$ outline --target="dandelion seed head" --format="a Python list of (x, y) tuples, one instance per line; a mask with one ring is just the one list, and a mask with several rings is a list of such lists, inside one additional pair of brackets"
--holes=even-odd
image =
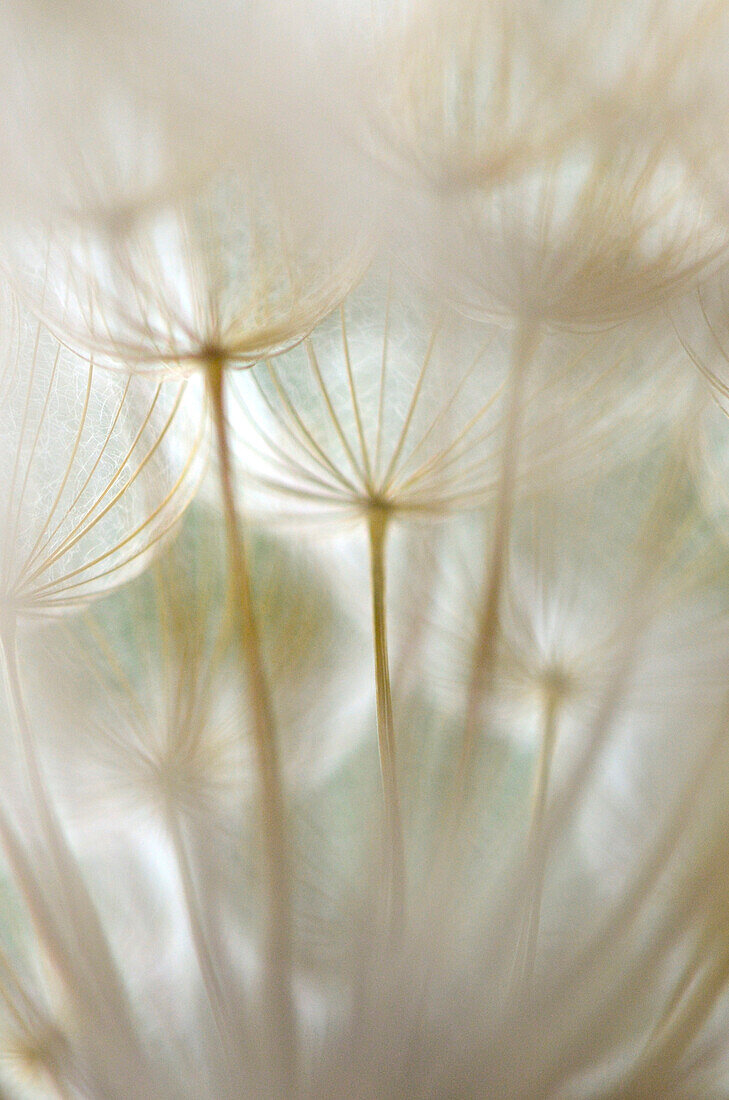
[(23, 295), (62, 339), (106, 366), (147, 373), (172, 372), (186, 374), (215, 360), (223, 365), (246, 366), (297, 341), (337, 303), (359, 271), (366, 253), (365, 244), (317, 238), (317, 226), (306, 226), (278, 195), (275, 181), (249, 183), (232, 173), (222, 173), (173, 198), (119, 220), (118, 212), (100, 226), (68, 218), (53, 225), (22, 231), (9, 244), (15, 281)]
[(20, 313), (3, 363), (1, 414), (2, 422), (0, 507), (3, 517), (0, 569), (3, 607), (10, 612), (36, 616), (77, 604), (141, 569), (157, 541), (166, 536), (189, 500), (200, 471), (205, 439), (201, 416), (181, 385), (165, 389), (158, 385), (106, 375), (59, 344), (41, 324)]

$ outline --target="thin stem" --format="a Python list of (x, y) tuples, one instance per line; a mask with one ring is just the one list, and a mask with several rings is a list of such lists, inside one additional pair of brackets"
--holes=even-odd
[[(17, 623), (12, 619), (0, 622), (0, 643), (11, 706), (21, 746), (31, 799), (50, 855), (60, 894), (57, 901), (68, 922), (67, 933), (59, 929), (53, 907), (49, 907), (33, 871), (7, 820), (0, 812), (0, 830), (4, 849), (13, 868), (39, 935), (52, 955), (70, 996), (83, 1004), (89, 996), (104, 1019), (112, 1021), (122, 1040), (136, 1048), (127, 997), (95, 908), (46, 789), (30, 717), (27, 710), (20, 677), (17, 649)], [(101, 987), (104, 995), (97, 1001)]]
[(495, 528), (486, 574), (487, 578), (474, 648), (461, 749), (449, 796), (445, 799), (436, 841), (434, 882), (436, 891), (441, 895), (449, 893), (453, 886), (453, 874), (459, 862), (453, 856), (469, 791), (470, 772), (477, 744), (483, 700), (490, 693), (495, 667), (502, 586), (511, 527), (524, 416), (526, 376), (539, 339), (539, 330), (537, 324), (523, 321), (515, 332), (512, 366), (505, 384), (507, 407), (504, 428), (503, 456), (497, 489)]
[(527, 847), (527, 865), (530, 871), (531, 887), (517, 951), (516, 978), (528, 986), (532, 985), (546, 868), (546, 850), (544, 842), (544, 825), (551, 768), (557, 736), (557, 722), (559, 706), (559, 695), (557, 691), (548, 689), (545, 695), (540, 746), (534, 788), (531, 819)]
[(378, 744), (386, 829), (389, 928), (396, 934), (403, 926), (405, 915), (405, 867), (403, 834), (396, 769), (396, 753), (387, 638), (385, 545), (387, 529), (387, 515), (381, 508), (373, 507), (369, 510), (368, 522), (376, 694)]
[(512, 518), (524, 415), (524, 395), (528, 364), (533, 356), (538, 338), (538, 330), (534, 324), (523, 322), (516, 332), (512, 366), (507, 383), (507, 408), (504, 434), (503, 457), (497, 495), (494, 538), (491, 546), (484, 597), (478, 627), (468, 694), (462, 747), (456, 776), (455, 817), (457, 825), (467, 788), (470, 768), (477, 740), (482, 703), (490, 691), (495, 667), (501, 597)]
[(224, 396), (224, 362), (214, 358), (207, 364), (206, 378), (218, 449), (221, 494), (224, 510), (231, 583), (235, 598), (235, 610), (245, 664), (255, 756), (261, 795), (261, 822), (269, 883), (269, 916), (267, 954), (267, 980), (277, 1054), (288, 1088), (294, 1080), (296, 1058), (295, 1020), (291, 986), (292, 956), (292, 907), (287, 852), (283, 789), (277, 749), (274, 716), (265, 672), (252, 596), (245, 538), (236, 507)]
[(654, 1076), (658, 1076), (662, 1068), (674, 1070), (712, 1013), (718, 999), (726, 989), (729, 978), (729, 953), (726, 949), (719, 952), (701, 977), (697, 979), (686, 997), (660, 1028), (644, 1055), (642, 1069), (637, 1076), (638, 1081), (648, 1080), (649, 1085)]
[(54, 838), (56, 831), (56, 827), (50, 807), (36, 747), (31, 722), (26, 706), (20, 679), (17, 646), (17, 626), (14, 620), (3, 622), (0, 626), (0, 646), (8, 689), (8, 693), (13, 712), (29, 789), (47, 836)]
[[(17, 645), (17, 622), (11, 618), (0, 623), (0, 651), (2, 656), (11, 707), (19, 740), (31, 801), (53, 860), (62, 894), (61, 902), (65, 905), (69, 914), (78, 912), (78, 899), (82, 895), (82, 909), (90, 923), (85, 926), (83, 933), (89, 937), (85, 945), (89, 960), (96, 954), (96, 961), (108, 967), (107, 976), (116, 979), (113, 963), (93, 906), (69, 849), (45, 783), (30, 716), (27, 709), (20, 676)], [(120, 1024), (127, 1019), (127, 1007), (122, 987), (114, 986), (119, 999), (110, 1011), (117, 1011)], [(65, 976), (70, 982), (77, 980), (71, 966)], [(109, 998), (111, 986), (106, 992)]]
[(225, 999), (211, 951), (200, 909), (199, 899), (181, 826), (178, 815), (174, 809), (170, 809), (166, 819), (181, 881), (192, 941), (203, 981), (218, 1032), (226, 1054), (230, 1055), (230, 1023), (226, 1007)]
[(684, 1003), (689, 990), (693, 987), (704, 960), (710, 947), (705, 941), (704, 937), (700, 937), (694, 945), (689, 962), (681, 972), (658, 1022), (653, 1029), (651, 1036), (646, 1046), (646, 1052), (652, 1051), (668, 1032), (680, 1006)]

